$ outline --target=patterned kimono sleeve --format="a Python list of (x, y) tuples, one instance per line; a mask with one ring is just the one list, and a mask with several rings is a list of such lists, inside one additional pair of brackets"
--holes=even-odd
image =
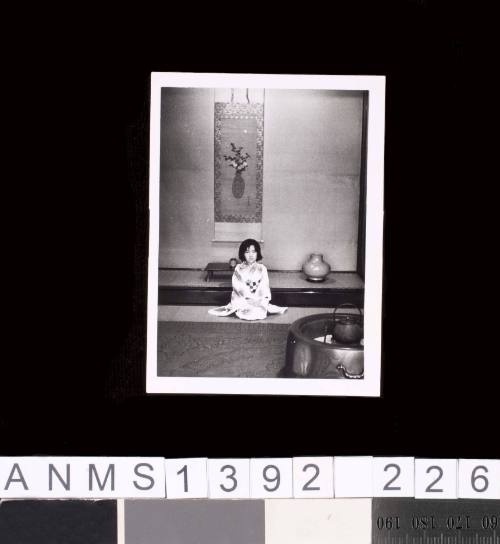
[(263, 308), (267, 309), (267, 307), (271, 298), (271, 294), (267, 269), (263, 264), (262, 267), (262, 274), (258, 290), (259, 300)]
[(241, 309), (247, 306), (245, 298), (244, 290), (245, 286), (241, 275), (239, 266), (237, 266), (233, 274), (232, 279), (232, 288), (231, 303), (231, 307), (235, 309)]

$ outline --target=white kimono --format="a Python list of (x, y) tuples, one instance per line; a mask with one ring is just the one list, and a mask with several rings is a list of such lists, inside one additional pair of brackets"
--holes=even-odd
[(231, 301), (228, 305), (209, 310), (210, 314), (218, 316), (227, 316), (235, 313), (238, 318), (245, 320), (255, 320), (264, 319), (268, 313), (272, 314), (283, 313), (287, 310), (287, 307), (281, 307), (270, 304), (271, 295), (267, 270), (263, 264), (259, 263), (255, 263), (249, 265), (245, 262), (237, 265), (234, 271), (232, 279), (232, 289)]

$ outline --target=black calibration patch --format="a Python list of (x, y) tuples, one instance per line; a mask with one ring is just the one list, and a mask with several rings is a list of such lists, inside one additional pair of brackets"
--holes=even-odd
[(374, 498), (372, 504), (372, 544), (500, 544), (500, 500), (465, 500), (461, 499), (445, 500), (434, 500), (390, 498), (378, 499)]

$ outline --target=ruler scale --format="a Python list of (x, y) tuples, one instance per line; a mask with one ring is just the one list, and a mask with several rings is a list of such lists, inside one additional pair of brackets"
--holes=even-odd
[(422, 500), (397, 498), (374, 498), (372, 504), (372, 544), (500, 544), (500, 500)]

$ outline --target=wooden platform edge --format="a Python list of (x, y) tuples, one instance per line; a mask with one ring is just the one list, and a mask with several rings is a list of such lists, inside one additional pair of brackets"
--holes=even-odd
[[(364, 289), (301, 289), (273, 288), (272, 293), (272, 301), (275, 305), (294, 307), (312, 307), (331, 308), (344, 303), (352, 303), (363, 309), (364, 305)], [(231, 287), (191, 287), (159, 286), (158, 301), (159, 305), (211, 305), (218, 306), (226, 304), (230, 301), (231, 293)]]

